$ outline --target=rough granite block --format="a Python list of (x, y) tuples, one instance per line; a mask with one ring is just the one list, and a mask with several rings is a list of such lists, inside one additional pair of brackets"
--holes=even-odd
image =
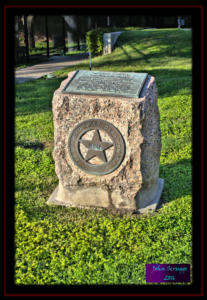
[(48, 200), (48, 204), (58, 204), (64, 206), (106, 208), (112, 210), (145, 212), (147, 208), (156, 209), (163, 187), (164, 180), (159, 180), (159, 170), (161, 146), (160, 118), (157, 103), (157, 90), (154, 76), (147, 75), (136, 97), (135, 95), (136, 87), (136, 73), (106, 72), (78, 71), (80, 72), (70, 72), (67, 79), (62, 82), (59, 88), (54, 93), (52, 104), (54, 127), (54, 148), (53, 155), (55, 163), (55, 170), (59, 180), (59, 185)]

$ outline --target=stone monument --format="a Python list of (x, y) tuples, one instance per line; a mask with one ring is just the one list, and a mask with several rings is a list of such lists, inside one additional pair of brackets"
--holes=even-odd
[(122, 33), (123, 32), (111, 32), (109, 33), (105, 33), (103, 36), (103, 54), (108, 54), (112, 53), (112, 51), (118, 38)]
[(67, 206), (87, 208), (105, 208), (111, 210), (143, 213), (147, 211), (156, 209), (163, 189), (164, 180), (159, 178), (159, 170), (161, 146), (161, 138), (159, 112), (157, 104), (157, 91), (155, 78), (146, 73), (108, 72), (78, 70), (68, 74), (68, 78), (62, 82), (59, 88), (54, 93), (52, 104), (53, 108), (54, 134), (54, 148), (53, 155), (55, 162), (55, 170), (59, 180), (59, 184), (50, 197), (47, 203)]

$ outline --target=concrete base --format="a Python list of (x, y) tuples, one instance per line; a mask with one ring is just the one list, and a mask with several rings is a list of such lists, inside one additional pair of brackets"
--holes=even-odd
[(141, 213), (146, 213), (151, 211), (155, 211), (156, 210), (160, 200), (164, 185), (164, 179), (159, 178), (158, 183), (158, 188), (153, 200), (144, 207), (138, 209), (138, 212)]
[(110, 204), (108, 195), (108, 191), (104, 189), (96, 187), (79, 187), (75, 189), (71, 189), (69, 190), (64, 188), (62, 184), (59, 181), (59, 184), (51, 195), (48, 201), (47, 200), (47, 204), (52, 204), (68, 206), (73, 207), (84, 207), (88, 208), (92, 207), (109, 208)]
[[(87, 208), (100, 208), (98, 209), (105, 208), (113, 210), (114, 206), (109, 195), (107, 190), (95, 187), (81, 188), (74, 190), (69, 191), (64, 188), (60, 182), (59, 184), (53, 192), (47, 202), (48, 205), (60, 205), (72, 207)], [(153, 186), (150, 190), (142, 192), (141, 196), (139, 198), (138, 203), (143, 203), (141, 208), (139, 204), (139, 208), (135, 210), (131, 210), (141, 214), (156, 210), (161, 196), (164, 184), (164, 179), (158, 179), (158, 186), (156, 183), (156, 191)], [(154, 194), (152, 202), (145, 202), (145, 207), (144, 204), (143, 199), (147, 199), (148, 194), (153, 191)], [(130, 209), (125, 210), (130, 212)], [(122, 209), (120, 206), (120, 211), (122, 211)], [(119, 210), (117, 207), (116, 210)], [(141, 199), (142, 202), (139, 201)], [(152, 199), (152, 193), (151, 196)], [(72, 204), (71, 202), (72, 199)]]

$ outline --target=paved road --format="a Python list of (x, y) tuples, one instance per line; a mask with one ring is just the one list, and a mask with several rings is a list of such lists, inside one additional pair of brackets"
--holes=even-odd
[(56, 71), (65, 67), (75, 65), (79, 63), (88, 58), (88, 53), (82, 53), (84, 54), (80, 54), (69, 56), (54, 56), (50, 58), (48, 62), (43, 63), (28, 67), (15, 71), (15, 79), (16, 83), (22, 83), (31, 80), (37, 79), (42, 77), (48, 74)]

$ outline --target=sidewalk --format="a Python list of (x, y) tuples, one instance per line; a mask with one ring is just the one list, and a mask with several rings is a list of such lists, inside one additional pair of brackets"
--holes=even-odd
[(28, 67), (15, 71), (15, 79), (16, 83), (22, 83), (30, 80), (34, 80), (42, 77), (52, 72), (54, 72), (60, 69), (80, 63), (88, 58), (88, 53), (82, 53), (80, 54), (68, 56), (52, 56), (49, 60), (48, 62), (43, 63)]

